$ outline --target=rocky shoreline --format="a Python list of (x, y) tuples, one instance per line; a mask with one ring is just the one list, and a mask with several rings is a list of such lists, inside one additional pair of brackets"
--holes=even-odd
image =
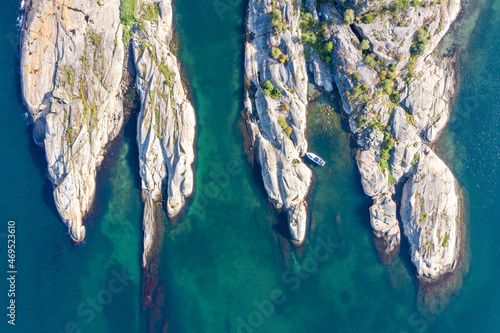
[(291, 0), (278, 2), (250, 0), (246, 21), (247, 40), (245, 44), (245, 83), (244, 102), (247, 127), (251, 137), (255, 159), (259, 162), (264, 185), (270, 201), (277, 209), (287, 211), (289, 228), (292, 243), (297, 246), (302, 245), (305, 239), (307, 223), (307, 206), (306, 199), (311, 183), (312, 172), (301, 159), (307, 151), (307, 142), (305, 137), (307, 97), (307, 76), (303, 48), (300, 42), (300, 9)]
[(140, 160), (140, 172), (142, 180), (142, 196), (145, 206), (143, 219), (144, 243), (143, 266), (147, 265), (147, 258), (153, 242), (155, 207), (161, 200), (163, 182), (167, 183), (166, 211), (169, 217), (175, 217), (185, 204), (185, 198), (191, 195), (193, 190), (193, 175), (192, 164), (194, 160), (194, 145), (196, 121), (194, 111), (182, 82), (177, 60), (169, 48), (172, 35), (172, 9), (171, 0), (156, 2), (143, 2), (143, 6), (158, 6), (158, 14), (150, 19), (142, 21), (136, 28), (132, 43), (137, 74), (136, 81), (136, 88), (140, 95), (141, 107), (138, 124), (138, 137)]
[(135, 87), (139, 94), (141, 108), (139, 115), (137, 140), (139, 148), (140, 173), (142, 180), (142, 195), (145, 206), (143, 223), (144, 235), (143, 267), (145, 267), (155, 239), (155, 208), (161, 206), (163, 187), (165, 183), (167, 212), (171, 218), (179, 213), (193, 189), (193, 174), (191, 166), (194, 160), (195, 115), (182, 83), (177, 60), (169, 49), (172, 32), (172, 0), (138, 1), (136, 8), (128, 8), (129, 22), (124, 22), (124, 4), (119, 0), (83, 3), (77, 1), (49, 2), (31, 0), (26, 3), (21, 34), (21, 81), (23, 96), (33, 127), (33, 136), (36, 143), (45, 147), (50, 179), (54, 187), (54, 197), (57, 209), (73, 241), (78, 244), (86, 239), (83, 220), (91, 212), (95, 196), (97, 170), (108, 153), (107, 148), (122, 130), (124, 119), (124, 97), (122, 75), (127, 66), (124, 62), (124, 43), (128, 44), (131, 37), (136, 76)]
[[(297, 63), (288, 64), (295, 58), (302, 70), (307, 66), (315, 84), (327, 93), (336, 87), (341, 97), (344, 111), (349, 118), (349, 126), (356, 139), (356, 158), (364, 191), (373, 201), (370, 211), (370, 222), (377, 240), (376, 245), (383, 262), (388, 263), (399, 251), (402, 228), (410, 244), (410, 255), (420, 281), (441, 283), (441, 277), (457, 271), (464, 245), (463, 223), (460, 217), (459, 185), (450, 170), (431, 148), (448, 122), (450, 108), (456, 90), (455, 57), (436, 58), (432, 53), (460, 11), (460, 0), (449, 0), (441, 2), (396, 0), (356, 2), (317, 1), (307, 0), (302, 8), (298, 1), (250, 1), (247, 16), (247, 42), (245, 46), (245, 109), (248, 127), (253, 139), (255, 156), (262, 169), (262, 175), (270, 201), (278, 208), (282, 207), (293, 216), (294, 210), (282, 202), (294, 194), (283, 192), (283, 184), (292, 169), (286, 161), (303, 155), (306, 142), (292, 135), (299, 129), (292, 127), (287, 138), (287, 126), (298, 122), (304, 110), (286, 107), (295, 96), (289, 92), (290, 83), (298, 96), (307, 93), (307, 84), (299, 84), (304, 77), (302, 71), (293, 71)], [(306, 204), (304, 190), (309, 190), (311, 176), (309, 172), (303, 188), (295, 188), (295, 195)], [(297, 244), (296, 233), (290, 227), (292, 243)], [(307, 100), (301, 99), (306, 107)]]

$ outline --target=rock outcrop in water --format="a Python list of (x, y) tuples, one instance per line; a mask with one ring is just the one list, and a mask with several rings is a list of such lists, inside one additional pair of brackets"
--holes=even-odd
[(245, 45), (245, 109), (247, 126), (253, 143), (255, 157), (260, 164), (262, 176), (269, 199), (277, 209), (284, 209), (288, 214), (288, 222), (292, 242), (296, 245), (301, 245), (305, 238), (307, 222), (307, 205), (305, 200), (310, 188), (312, 172), (303, 162), (301, 158), (307, 151), (307, 142), (305, 137), (307, 96), (307, 75), (303, 47), (300, 41), (300, 7), (293, 1), (250, 0), (246, 20), (247, 41)]
[(23, 98), (33, 122), (34, 139), (37, 144), (45, 146), (49, 177), (54, 187), (53, 193), (57, 209), (73, 240), (80, 243), (86, 237), (82, 220), (91, 208), (96, 191), (96, 171), (106, 153), (106, 145), (117, 136), (123, 124), (123, 111), (120, 89), (124, 53), (122, 39), (122, 28), (120, 24), (120, 0), (108, 0), (101, 6), (95, 1), (53, 1), (31, 0), (26, 3), (26, 16), (22, 30), (21, 75)]
[(169, 48), (172, 36), (172, 11), (171, 0), (142, 2), (139, 11), (140, 17), (151, 12), (156, 13), (150, 18), (141, 22), (136, 28), (133, 40), (134, 58), (137, 72), (136, 87), (140, 95), (141, 109), (139, 114), (137, 139), (139, 147), (140, 173), (142, 180), (142, 196), (145, 206), (143, 218), (144, 242), (143, 267), (147, 265), (147, 259), (154, 241), (156, 204), (162, 200), (162, 184), (166, 183), (167, 200), (166, 207), (169, 218), (177, 215), (185, 203), (185, 199), (193, 192), (193, 177), (192, 164), (194, 160), (195, 114), (182, 83), (177, 60)]
[[(334, 71), (333, 76), (343, 102), (344, 111), (348, 114), (351, 131), (355, 134), (360, 148), (356, 156), (364, 192), (374, 200), (370, 210), (371, 224), (375, 233), (385, 244), (381, 247), (382, 255), (393, 256), (399, 248), (400, 230), (397, 214), (397, 205), (393, 198), (402, 192), (400, 214), (405, 233), (410, 243), (411, 258), (416, 267), (418, 276), (425, 281), (435, 280), (455, 269), (459, 259), (462, 245), (460, 205), (458, 184), (450, 170), (428, 145), (436, 140), (448, 121), (450, 104), (454, 94), (454, 72), (451, 58), (436, 59), (432, 52), (457, 16), (460, 8), (460, 0), (446, 0), (441, 2), (421, 1), (416, 2), (398, 0), (394, 1), (350, 1), (343, 5), (321, 4), (316, 12), (315, 6), (309, 7), (310, 17), (318, 16), (323, 23), (324, 40), (333, 43), (332, 62)], [(316, 83), (328, 91), (331, 83), (327, 74), (317, 63), (318, 58), (311, 58), (310, 65)]]
[[(124, 66), (123, 27), (120, 21), (120, 0), (96, 1), (50, 1), (32, 0), (27, 3), (22, 35), (21, 69), (23, 97), (34, 126), (33, 135), (36, 143), (45, 146), (50, 179), (53, 183), (56, 206), (74, 242), (82, 242), (86, 236), (82, 220), (91, 209), (96, 189), (96, 172), (106, 153), (106, 147), (119, 133), (123, 124), (123, 100), (121, 94), (122, 73)], [(162, 185), (166, 183), (168, 216), (172, 217), (179, 213), (193, 189), (193, 174), (191, 166), (194, 159), (195, 115), (182, 84), (177, 60), (168, 48), (173, 34), (171, 0), (158, 1), (139, 1), (136, 10), (137, 21), (132, 44), (137, 75), (135, 86), (140, 95), (141, 109), (139, 114), (137, 139), (139, 147), (140, 172), (142, 180), (142, 195), (145, 206), (143, 223), (144, 227), (144, 267), (154, 241), (155, 223), (155, 208), (162, 198)]]

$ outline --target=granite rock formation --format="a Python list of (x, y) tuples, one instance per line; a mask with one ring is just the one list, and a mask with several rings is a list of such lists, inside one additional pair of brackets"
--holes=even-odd
[(306, 123), (307, 89), (307, 75), (303, 47), (300, 41), (300, 7), (294, 5), (294, 1), (250, 0), (246, 20), (247, 41), (245, 45), (245, 109), (248, 129), (254, 146), (255, 157), (260, 164), (262, 176), (269, 199), (277, 209), (282, 209), (288, 213), (288, 222), (292, 242), (299, 247), (305, 240), (307, 218), (307, 204), (305, 200), (310, 188), (312, 174), (301, 158), (307, 151), (307, 142), (305, 137)]
[[(416, 2), (404, 1), (350, 1), (342, 5), (323, 4), (309, 7), (310, 14), (327, 23), (325, 31), (325, 40), (333, 43), (332, 59), (333, 77), (342, 99), (343, 109), (349, 117), (349, 125), (356, 138), (359, 149), (356, 157), (364, 192), (374, 200), (370, 210), (370, 221), (375, 233), (385, 244), (381, 250), (385, 256), (392, 256), (399, 250), (400, 232), (395, 196), (401, 196), (400, 215), (404, 231), (410, 243), (410, 254), (420, 279), (434, 280), (455, 269), (459, 258), (462, 242), (458, 183), (449, 169), (428, 145), (436, 141), (449, 118), (449, 111), (454, 92), (453, 57), (436, 58), (432, 53), (457, 16), (460, 8), (460, 0), (446, 0), (441, 2), (425, 1)], [(317, 65), (310, 66), (316, 84), (329, 91), (330, 87), (328, 77)], [(314, 65), (319, 61), (313, 57), (309, 62)]]
[[(140, 172), (142, 180), (142, 196), (145, 206), (143, 218), (144, 242), (143, 267), (147, 265), (147, 259), (154, 242), (155, 222), (155, 207), (162, 199), (162, 184), (166, 187), (166, 208), (169, 218), (177, 215), (185, 204), (185, 198), (191, 195), (193, 188), (193, 175), (192, 164), (194, 160), (194, 145), (196, 121), (193, 107), (187, 98), (187, 93), (182, 83), (178, 61), (169, 48), (172, 36), (172, 9), (171, 0), (142, 1), (137, 12), (141, 23), (136, 26), (132, 44), (137, 75), (135, 84), (140, 97), (141, 108), (138, 120), (137, 137), (139, 148)], [(147, 20), (141, 20), (143, 13), (157, 11), (157, 15)]]
[(26, 14), (21, 35), (21, 77), (23, 98), (33, 124), (34, 139), (37, 144), (45, 146), (49, 177), (54, 187), (53, 194), (57, 209), (73, 241), (80, 242), (86, 237), (82, 220), (91, 209), (96, 189), (96, 172), (106, 153), (106, 146), (119, 134), (123, 121), (123, 109), (120, 90), (124, 52), (122, 40), (122, 28), (120, 22), (120, 0), (109, 0), (101, 7), (97, 1), (51, 1), (31, 0), (26, 3)]

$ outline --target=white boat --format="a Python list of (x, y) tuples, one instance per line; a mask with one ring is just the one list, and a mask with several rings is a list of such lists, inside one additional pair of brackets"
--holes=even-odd
[(323, 166), (325, 165), (325, 161), (315, 154), (313, 153), (307, 152), (306, 154), (309, 159), (314, 162), (321, 166)]

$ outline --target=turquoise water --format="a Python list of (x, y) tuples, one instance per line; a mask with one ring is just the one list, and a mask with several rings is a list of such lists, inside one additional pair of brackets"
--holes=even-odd
[[(188, 79), (198, 119), (197, 155), (195, 175), (195, 192), (181, 218), (173, 225), (165, 220), (165, 231), (160, 256), (159, 282), (166, 302), (158, 311), (167, 315), (169, 332), (436, 332), (450, 330), (457, 332), (494, 332), (499, 330), (500, 289), (497, 282), (500, 227), (498, 223), (500, 108), (497, 93), (500, 89), (500, 1), (480, 2), (476, 27), (470, 28), (471, 42), (462, 44), (460, 68), (460, 89), (452, 113), (450, 124), (440, 143), (439, 152), (451, 167), (465, 190), (470, 218), (471, 267), (463, 288), (443, 313), (431, 317), (416, 310), (417, 287), (405, 244), (390, 266), (382, 266), (375, 250), (367, 213), (370, 202), (363, 195), (337, 96), (322, 96), (309, 108), (308, 135), (310, 147), (327, 161), (325, 168), (314, 168), (315, 179), (311, 196), (309, 234), (305, 248), (293, 252), (283, 235), (283, 218), (267, 204), (258, 169), (252, 169), (243, 151), (240, 118), (242, 106), (242, 77), (244, 1), (230, 0), (206, 1), (176, 1), (176, 24), (180, 43), (179, 56)], [(0, 1), (4, 9), (0, 14), (1, 62), (0, 99), (4, 111), (0, 132), (0, 189), (0, 234), (6, 232), (8, 220), (15, 219), (17, 228), (17, 324), (15, 329), (7, 325), (4, 313), (0, 317), (1, 332), (141, 332), (147, 332), (148, 316), (141, 308), (141, 202), (134, 123), (130, 122), (102, 173), (98, 209), (89, 224), (86, 245), (74, 248), (66, 235), (53, 204), (43, 151), (33, 144), (18, 91), (16, 33), (17, 1)], [(5, 309), (7, 286), (3, 277), (0, 284), (0, 308)], [(92, 311), (88, 298), (95, 298), (107, 304)], [(6, 263), (5, 239), (0, 235), (0, 259)], [(162, 323), (158, 323), (149, 331), (162, 333)], [(118, 280), (125, 270), (130, 278)]]

